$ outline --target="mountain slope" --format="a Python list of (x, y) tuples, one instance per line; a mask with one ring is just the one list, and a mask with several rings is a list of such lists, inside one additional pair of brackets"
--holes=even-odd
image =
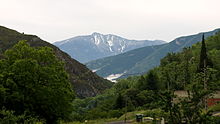
[(105, 35), (98, 33), (93, 33), (92, 35), (80, 36), (74, 37), (63, 41), (55, 42), (54, 44), (62, 50), (68, 53), (73, 58), (83, 63), (105, 57), (115, 55), (129, 51), (138, 48), (146, 46), (158, 45), (166, 42), (159, 40), (152, 41), (146, 40), (139, 40), (141, 41), (133, 40), (129, 40), (115, 35), (109, 34)]
[[(130, 75), (135, 75), (142, 74), (156, 66), (160, 65), (160, 59), (167, 55), (167, 53), (172, 52), (177, 52), (181, 51), (184, 47), (188, 47), (200, 41), (202, 37), (202, 33), (199, 33), (199, 34), (181, 37), (178, 38), (166, 44), (159, 45), (155, 46), (149, 46), (141, 48), (136, 49), (125, 53), (114, 56), (109, 57), (92, 61), (86, 64), (89, 69), (95, 70), (97, 74), (103, 77), (107, 77), (111, 75), (117, 74), (121, 74), (125, 75), (120, 77), (126, 77)], [(206, 37), (214, 35), (214, 34), (220, 30), (220, 29), (216, 29), (216, 30), (210, 32), (206, 32), (205, 35)], [(127, 59), (122, 59), (122, 58), (126, 58)]]
[(100, 93), (104, 90), (110, 87), (111, 87), (112, 83), (98, 76), (94, 73), (89, 70), (88, 68), (77, 61), (73, 59), (67, 54), (61, 51), (60, 49), (49, 43), (40, 39), (39, 37), (32, 35), (30, 35), (22, 34), (14, 30), (13, 30), (0, 26), (0, 54), (2, 53), (9, 48), (10, 48), (19, 41), (22, 40), (27, 40), (30, 45), (34, 47), (43, 46), (47, 46), (53, 48), (57, 57), (63, 61), (64, 61), (66, 70), (69, 74), (71, 83), (72, 83), (73, 87), (74, 90), (79, 97), (85, 97), (94, 96)]

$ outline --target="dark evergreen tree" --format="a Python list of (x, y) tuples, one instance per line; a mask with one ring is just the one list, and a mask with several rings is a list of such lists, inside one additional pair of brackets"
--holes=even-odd
[(212, 67), (213, 66), (212, 62), (208, 59), (206, 48), (205, 39), (204, 40), (204, 35), (203, 33), (202, 39), (202, 43), (200, 55), (200, 59), (199, 63), (198, 72), (203, 72), (205, 68), (209, 67), (207, 66)]

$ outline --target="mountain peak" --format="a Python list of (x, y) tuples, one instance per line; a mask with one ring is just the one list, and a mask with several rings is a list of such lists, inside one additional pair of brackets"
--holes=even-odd
[(158, 41), (140, 40), (142, 41), (136, 40), (129, 40), (116, 35), (110, 34), (103, 34), (96, 32), (94, 32), (90, 35), (82, 36), (75, 37), (67, 40), (61, 41), (58, 43), (53, 43), (60, 48), (64, 51), (70, 54), (72, 58), (74, 58), (79, 61), (83, 63), (89, 62), (89, 61), (109, 56), (120, 54), (128, 51), (131, 50), (145, 46), (149, 46), (162, 44), (165, 42)]
[(95, 32), (92, 34), (92, 36), (94, 40), (95, 45), (99, 45), (101, 41), (102, 43), (104, 39), (103, 38), (103, 34), (102, 34)]
[[(94, 37), (95, 36), (99, 36), (111, 38), (109, 37), (117, 37), (122, 38), (122, 37), (112, 34), (103, 34), (98, 32), (94, 32), (90, 35)], [(123, 39), (125, 39), (124, 37)]]
[(104, 35), (98, 32), (94, 32), (93, 31), (92, 36), (102, 35)]

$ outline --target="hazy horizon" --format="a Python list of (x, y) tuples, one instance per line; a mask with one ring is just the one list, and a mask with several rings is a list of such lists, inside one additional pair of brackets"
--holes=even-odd
[(0, 25), (28, 34), (34, 34), (49, 42), (61, 41), (73, 37), (81, 35), (88, 35), (97, 32), (104, 34), (114, 34), (128, 39), (143, 40), (163, 40), (168, 42), (177, 37), (199, 33), (213, 30), (220, 27), (220, 14), (219, 16), (220, 8), (217, 6), (220, 5), (220, 1), (216, 0), (165, 0), (101, 0), (47, 0), (20, 0), (18, 1), (14, 0), (0, 1), (1, 6), (0, 11), (1, 16)]

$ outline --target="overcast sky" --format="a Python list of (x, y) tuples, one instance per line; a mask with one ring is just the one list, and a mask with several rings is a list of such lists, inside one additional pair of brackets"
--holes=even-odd
[(8, 27), (24, 33), (37, 35), (43, 39), (50, 42), (58, 41), (81, 35), (91, 34), (93, 32), (98, 32), (106, 34), (115, 34), (130, 39), (158, 39), (170, 41), (179, 36), (194, 34), (203, 31), (210, 31), (220, 27), (220, 0), (0, 0), (0, 25)]

